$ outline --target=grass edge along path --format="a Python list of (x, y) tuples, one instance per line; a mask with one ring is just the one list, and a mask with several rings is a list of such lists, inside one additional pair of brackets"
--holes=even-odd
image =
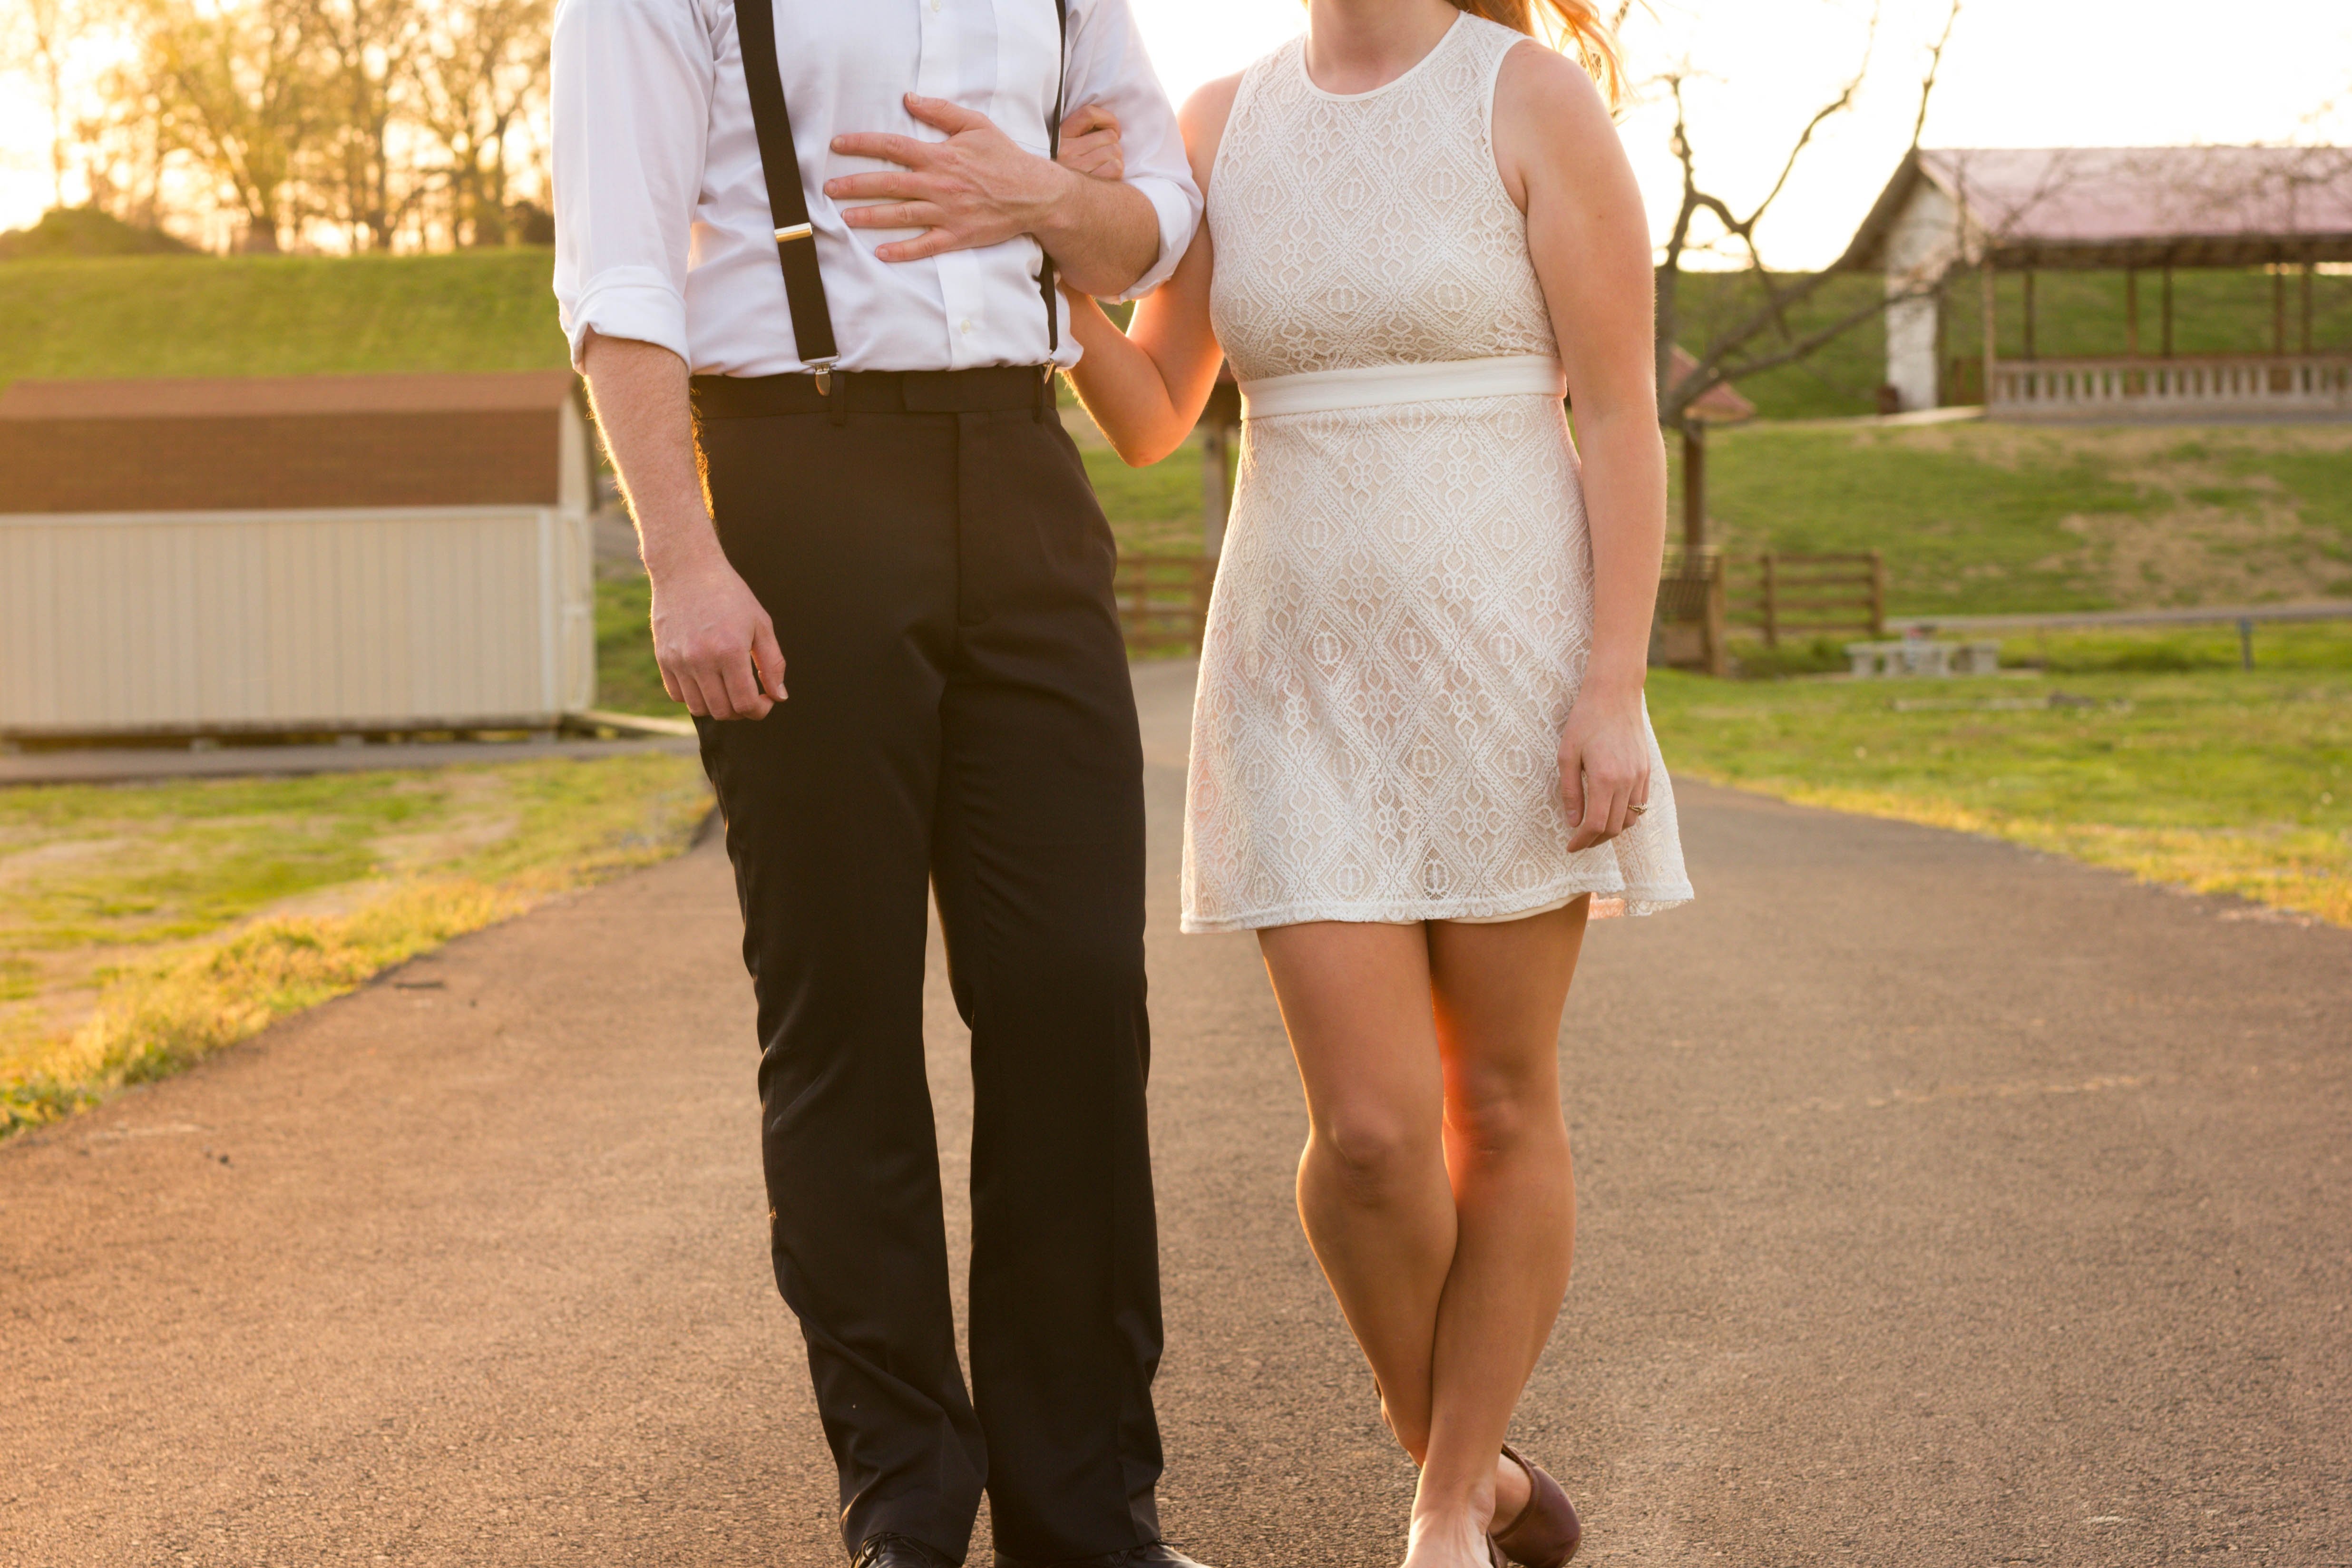
[(1741, 776), (1704, 766), (1675, 768), (1678, 775), (1800, 805), (1994, 838), (2036, 851), (2126, 873), (2137, 881), (2200, 894), (2232, 896), (2291, 915), (2352, 929), (2352, 882), (2341, 866), (2342, 852), (2326, 830), (2158, 827), (2063, 821), (1973, 808), (1930, 795), (1812, 784), (1779, 778)]
[(123, 1089), (174, 1074), (288, 1017), (357, 989), (384, 972), (456, 938), (512, 918), (562, 894), (674, 856), (688, 847), (709, 813), (707, 791), (681, 800), (661, 799), (648, 805), (649, 824), (498, 877), (424, 873), (405, 879), (347, 914), (264, 917), (154, 965), (128, 970), (107, 982), (93, 1015), (39, 1059), (0, 1079), (0, 1140), (100, 1103)]
[(1678, 672), (1653, 672), (1651, 703), (1673, 772), (1802, 805), (1986, 836), (2191, 893), (2234, 896), (2288, 914), (2352, 928), (2352, 625), (2266, 628), (2257, 671), (2239, 670), (2235, 632), (2227, 627), (2059, 633), (2009, 638), (2001, 650), (2008, 678), (1853, 682), (1843, 678), (1711, 682)]

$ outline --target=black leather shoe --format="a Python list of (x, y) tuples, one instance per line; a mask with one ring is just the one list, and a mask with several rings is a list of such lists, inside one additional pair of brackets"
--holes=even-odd
[(1099, 1556), (1047, 1564), (1031, 1563), (999, 1552), (996, 1558), (997, 1568), (1205, 1568), (1177, 1548), (1163, 1542)]
[(926, 1544), (907, 1536), (886, 1532), (869, 1538), (860, 1547), (853, 1559), (852, 1568), (958, 1568), (953, 1560)]

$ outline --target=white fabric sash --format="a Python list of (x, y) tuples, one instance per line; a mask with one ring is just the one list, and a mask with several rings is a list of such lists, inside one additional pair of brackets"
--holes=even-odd
[(1524, 394), (1561, 398), (1567, 391), (1563, 369), (1558, 359), (1538, 354), (1422, 363), (1399, 363), (1285, 375), (1239, 382), (1246, 419), (1423, 402)]

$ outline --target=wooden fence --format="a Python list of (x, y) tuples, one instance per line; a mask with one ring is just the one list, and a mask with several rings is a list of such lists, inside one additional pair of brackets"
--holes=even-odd
[[(1769, 646), (1783, 639), (1846, 632), (1873, 637), (1885, 636), (1885, 572), (1880, 553), (1791, 555), (1769, 552), (1752, 557), (1726, 558), (1708, 550), (1694, 567), (1678, 557), (1668, 560), (1659, 586), (1655, 661), (1727, 673), (1727, 634), (1734, 629), (1756, 629)], [(1192, 554), (1127, 554), (1118, 560), (1114, 593), (1129, 648), (1137, 654), (1198, 650), (1216, 567), (1213, 558)]]
[(1725, 562), (1719, 554), (1710, 549), (1691, 559), (1676, 553), (1667, 559), (1662, 573), (1654, 620), (1650, 663), (1700, 671), (1720, 677), (1729, 673), (1727, 643)]
[(1210, 556), (1180, 554), (1122, 554), (1118, 563), (1114, 591), (1129, 650), (1137, 653), (1199, 650), (1217, 562)]
[(1885, 635), (1885, 570), (1880, 552), (1836, 554), (1784, 554), (1769, 551), (1734, 561), (1726, 588), (1727, 619), (1732, 626), (1758, 628), (1767, 646), (1777, 646), (1782, 637), (1853, 633), (1876, 638)]

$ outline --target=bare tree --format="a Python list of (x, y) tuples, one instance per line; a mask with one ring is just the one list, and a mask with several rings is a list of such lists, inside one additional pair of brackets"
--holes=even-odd
[(142, 73), (155, 93), (170, 149), (184, 152), (201, 166), (245, 218), (244, 250), (267, 253), (280, 249), (281, 234), (298, 214), (292, 186), (320, 127), (321, 98), (305, 0), (252, 0), (235, 7), (200, 8), (194, 0), (148, 0)]
[[(1696, 400), (1727, 382), (1803, 359), (1832, 340), (1881, 314), (1887, 301), (1874, 300), (1801, 334), (1790, 325), (1790, 311), (1811, 299), (1829, 282), (1830, 273), (1778, 274), (1769, 267), (1757, 245), (1756, 233), (1824, 124), (1853, 108), (1869, 69), (1879, 20), (1874, 9), (1862, 63), (1838, 93), (1815, 111), (1797, 136), (1771, 187), (1744, 215), (1700, 186), (1684, 93), (1687, 69), (1662, 77), (1676, 109), (1670, 144), (1684, 174), (1681, 203), (1658, 267), (1658, 358), (1662, 423), (1677, 428)], [(1753, 282), (1754, 306), (1695, 354), (1696, 366), (1678, 379), (1671, 374), (1671, 354), (1680, 324), (1679, 290), (1685, 257), (1695, 252), (1693, 224), (1701, 214), (1711, 214), (1723, 230), (1721, 244), (1737, 243), (1748, 266), (1743, 270)], [(1953, 0), (1922, 80), (1909, 148), (1917, 151), (1940, 65), (1962, 5)]]
[(7, 67), (33, 78), (40, 93), (51, 130), (50, 149), (54, 205), (61, 208), (67, 204), (66, 185), (71, 145), (67, 80), (68, 53), (92, 20), (85, 0), (12, 0), (7, 17)]
[(317, 51), (317, 91), (320, 114), (318, 197), (333, 218), (349, 230), (353, 249), (390, 249), (397, 229), (424, 193), (425, 183), (395, 153), (394, 139), (426, 20), (415, 0), (302, 0), (305, 27)]
[(510, 142), (543, 95), (549, 61), (550, 0), (437, 0), (430, 26), (415, 56), (414, 75), (418, 89), (417, 119), (445, 154), (453, 242), (496, 246), (507, 243)]

